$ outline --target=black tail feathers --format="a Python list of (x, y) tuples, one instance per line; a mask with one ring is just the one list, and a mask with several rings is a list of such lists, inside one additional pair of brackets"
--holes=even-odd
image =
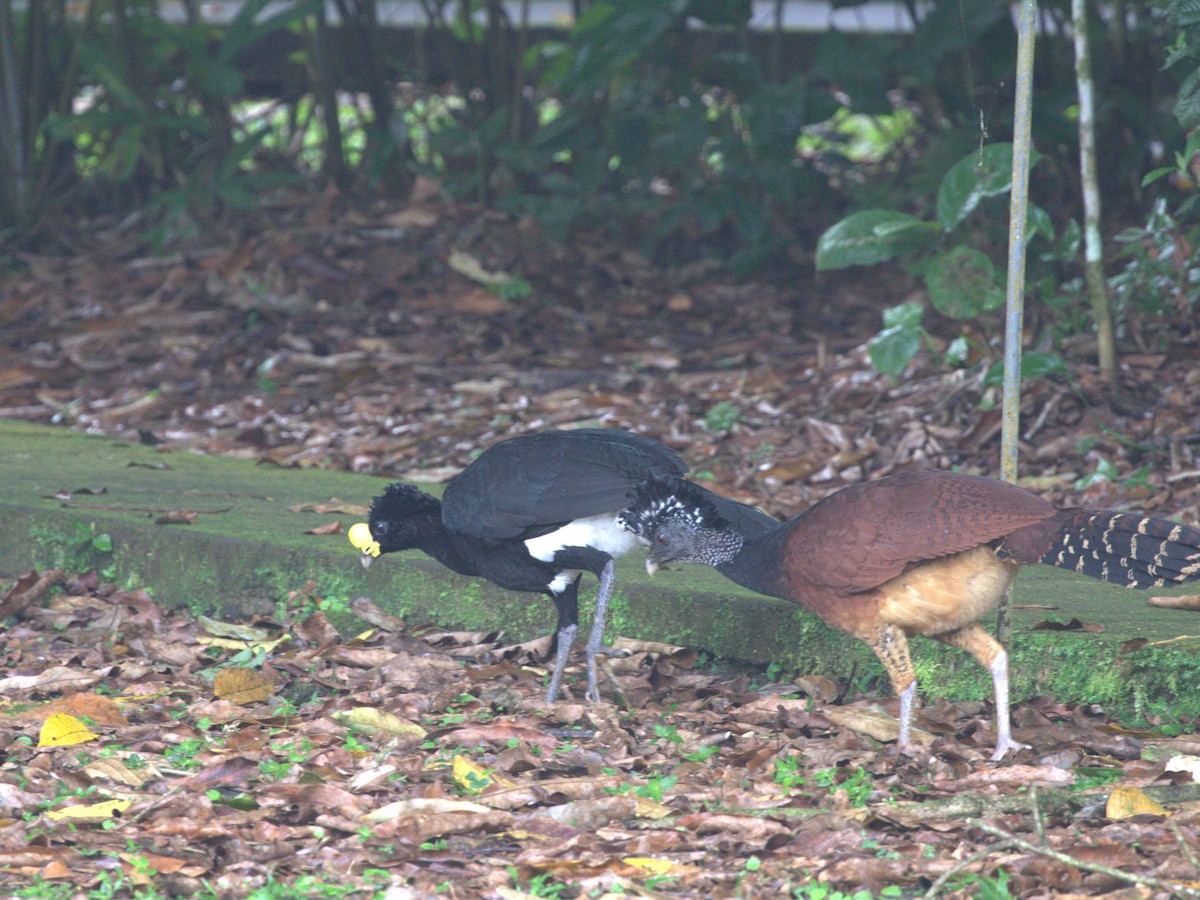
[(1051, 548), (1042, 555), (1039, 562), (1073, 570), (1094, 578), (1133, 588), (1147, 588), (1179, 583), (1200, 578), (1200, 529), (1160, 518), (1136, 514), (1077, 509), (1066, 511)]

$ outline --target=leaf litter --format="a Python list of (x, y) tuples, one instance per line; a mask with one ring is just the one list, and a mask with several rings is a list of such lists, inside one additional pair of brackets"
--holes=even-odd
[[(608, 660), (604, 704), (540, 703), (549, 638), (508, 645), (502, 636), (404, 622), (357, 597), (351, 609), (374, 630), (347, 639), (326, 621), (308, 584), (290, 593), (284, 621), (202, 622), (96, 577), (29, 572), (0, 603), (10, 627), (0, 634), (0, 886), (73, 892), (152, 889), (165, 896), (242, 897), (271, 882), (314, 885), (320, 895), (459, 896), (837, 896), (820, 890), (912, 896), (1189, 896), (1200, 886), (1196, 722), (1130, 733), (1094, 708), (1035, 698), (1014, 708), (1016, 732), (1035, 746), (1011, 765), (991, 766), (991, 705), (930, 699), (917, 721), (928, 751), (904, 758), (893, 750), (896, 704), (884, 685), (710, 663), (690, 649), (628, 641), (629, 657)], [(322, 466), (436, 483), (452, 476), (481, 449), (512, 434), (589, 423), (631, 428), (664, 440), (718, 490), (788, 517), (849, 482), (919, 467), (993, 472), (999, 437), (998, 393), (977, 370), (946, 370), (936, 361), (959, 327), (930, 313), (932, 343), (895, 383), (871, 369), (866, 348), (883, 307), (914, 298), (914, 283), (892, 273), (833, 276), (786, 268), (740, 284), (705, 262), (667, 270), (594, 233), (558, 245), (531, 225), (424, 192), (421, 202), (359, 210), (335, 197), (281, 196), (269, 228), (149, 256), (113, 221), (82, 223), (69, 256), (18, 254), (0, 282), (0, 415), (58, 424), (172, 449), (230, 455), (288, 467)], [(1071, 377), (1026, 382), (1023, 398), (1024, 483), (1056, 502), (1144, 509), (1193, 521), (1200, 517), (1197, 329), (1181, 317), (1161, 352), (1130, 322), (1141, 352), (1126, 353), (1116, 385), (1100, 382), (1086, 354), (1064, 346)], [(154, 513), (177, 525), (217, 509), (190, 499)], [(76, 720), (63, 733), (82, 742), (37, 746), (47, 722), (58, 715)], [(333, 532), (354, 507), (335, 498), (314, 505)], [(103, 491), (63, 486), (70, 504)], [(971, 328), (985, 342), (1001, 330), (987, 320)]]
[[(0, 415), (60, 424), (170, 448), (231, 455), (289, 467), (321, 466), (428, 481), (446, 480), (497, 439), (550, 427), (601, 424), (640, 430), (668, 443), (718, 488), (787, 518), (846, 483), (914, 468), (947, 467), (994, 473), (999, 437), (998, 387), (984, 378), (987, 367), (947, 370), (938, 360), (963, 326), (928, 311), (930, 342), (897, 382), (871, 369), (866, 349), (884, 307), (921, 297), (916, 282), (889, 270), (819, 275), (787, 259), (755, 281), (737, 282), (707, 260), (667, 269), (597, 233), (556, 244), (529, 222), (441, 198), (433, 188), (408, 205), (379, 202), (365, 211), (332, 194), (316, 207), (304, 193), (280, 196), (268, 229), (190, 244), (175, 254), (149, 255), (115, 223), (100, 219), (78, 227), (71, 257), (17, 252), (0, 288)], [(1085, 342), (1062, 342), (1070, 376), (1026, 381), (1023, 398), (1023, 474), (1028, 484), (1055, 501), (1139, 508), (1192, 520), (1200, 517), (1199, 371), (1195, 362), (1200, 333), (1184, 312), (1158, 320), (1132, 312), (1126, 326), (1139, 346), (1126, 349), (1116, 385), (1098, 379)], [(974, 359), (998, 359), (999, 313), (970, 324)], [(1049, 340), (1045, 311), (1034, 307), (1030, 327)]]
[[(930, 749), (905, 757), (894, 750), (896, 703), (877, 682), (865, 693), (846, 683), (803, 675), (785, 682), (769, 669), (714, 664), (688, 649), (652, 642), (617, 643), (629, 656), (608, 659), (602, 704), (578, 702), (583, 660), (568, 668), (568, 699), (545, 706), (546, 640), (511, 647), (500, 634), (408, 627), (394, 619), (352, 638), (338, 636), (307, 586), (284, 618), (226, 623), (160, 607), (143, 591), (122, 590), (90, 573), (73, 576), (23, 609), (0, 638), (6, 676), (0, 713), (0, 882), (8, 891), (48, 884), (79, 891), (139, 884), (164, 896), (244, 897), (273, 882), (336, 885), (343, 895), (433, 896), (815, 896), (818, 888), (847, 894), (970, 896), (1001, 885), (1013, 895), (1186, 896), (1200, 884), (1200, 784), (1200, 722), (1174, 722), (1170, 731), (1129, 734), (1094, 708), (1036, 699), (1016, 707), (1016, 732), (1034, 746), (1010, 765), (991, 765), (991, 704), (932, 701), (917, 718)], [(25, 592), (39, 579), (32, 572), (13, 588)]]

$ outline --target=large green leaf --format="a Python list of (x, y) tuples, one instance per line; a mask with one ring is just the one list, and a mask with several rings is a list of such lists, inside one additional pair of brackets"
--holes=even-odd
[(816, 269), (824, 270), (879, 263), (927, 243), (932, 239), (931, 225), (913, 216), (892, 210), (870, 209), (853, 214), (834, 225), (822, 234), (817, 244)]
[[(1011, 186), (1012, 164), (1012, 145), (1007, 142), (987, 145), (966, 155), (948, 171), (940, 184), (937, 200), (937, 218), (944, 230), (949, 231), (965, 218), (984, 198), (1009, 192)], [(1041, 157), (1034, 151), (1031, 157), (1031, 166)]]
[(1186, 129), (1191, 129), (1200, 123), (1200, 69), (1196, 69), (1186, 77), (1179, 89), (1173, 112), (1182, 127)]
[(920, 349), (921, 340), (925, 333), (921, 325), (923, 311), (920, 303), (909, 301), (884, 310), (883, 317), (885, 328), (869, 342), (868, 351), (873, 366), (880, 372), (897, 378)]
[(1176, 5), (1177, 26), (1182, 29), (1190, 26), (1200, 24), (1200, 0), (1183, 0)]
[(996, 282), (994, 266), (986, 254), (974, 248), (958, 246), (934, 258), (926, 269), (925, 278), (932, 304), (941, 313), (955, 319), (971, 319), (983, 312), (997, 308), (1004, 303), (1003, 291)]
[(898, 329), (884, 331), (871, 340), (868, 347), (869, 354), (872, 364), (879, 372), (897, 378), (919, 350), (921, 334), (918, 330)]

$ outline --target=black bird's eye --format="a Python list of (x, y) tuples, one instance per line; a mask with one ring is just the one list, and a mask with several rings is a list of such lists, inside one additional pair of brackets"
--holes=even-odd
[(656, 541), (659, 545), (668, 543), (664, 535), (660, 535), (656, 537)]

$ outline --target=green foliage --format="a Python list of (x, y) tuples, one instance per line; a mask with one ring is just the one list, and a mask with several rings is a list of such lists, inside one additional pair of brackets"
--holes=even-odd
[(858, 765), (853, 771), (832, 768), (818, 771), (813, 776), (813, 784), (828, 788), (831, 793), (840, 790), (845, 792), (852, 808), (861, 808), (866, 806), (874, 789), (874, 780), (870, 773)]
[(555, 880), (550, 873), (540, 873), (530, 878), (527, 884), (522, 884), (519, 873), (515, 866), (509, 865), (507, 870), (514, 885), (529, 896), (544, 898), (558, 898), (562, 896), (564, 891), (568, 891), (568, 886)]
[(904, 896), (902, 889), (895, 885), (884, 887), (877, 895), (866, 889), (860, 890), (850, 894), (839, 891), (819, 882), (809, 882), (799, 887), (793, 888), (791, 896), (797, 900), (872, 900), (876, 897), (887, 898), (900, 897)]
[(981, 313), (1000, 308), (1004, 302), (1004, 291), (997, 282), (995, 268), (989, 257), (980, 250), (962, 245), (958, 245), (932, 259), (925, 271), (926, 282), (929, 288), (931, 302), (939, 312), (951, 318), (963, 320), (973, 319)]
[(1012, 896), (1008, 888), (1009, 874), (1004, 870), (1000, 870), (995, 877), (971, 874), (964, 877), (959, 884), (966, 888), (974, 888), (970, 892), (971, 896), (983, 900), (1009, 900)]
[(110, 581), (117, 576), (112, 557), (114, 546), (112, 536), (82, 522), (73, 521), (59, 529), (40, 525), (33, 526), (31, 533), (37, 547), (36, 561), (42, 568), (56, 568), (72, 574), (84, 572), (95, 567), (101, 576)]
[(244, 210), (254, 203), (258, 189), (282, 182), (281, 174), (254, 170), (250, 161), (268, 134), (268, 128), (239, 123), (228, 114), (245, 87), (237, 58), (262, 39), (312, 12), (312, 2), (289, 4), (277, 11), (267, 11), (268, 0), (254, 0), (240, 5), (230, 23), (219, 29), (202, 23), (179, 25), (162, 20), (152, 3), (131, 4), (127, 18), (82, 34), (77, 44), (92, 102), (85, 108), (50, 115), (45, 131), (52, 140), (74, 142), (77, 166), (84, 172), (93, 171), (115, 185), (147, 181), (158, 188), (157, 200), (170, 213), (193, 211), (208, 215), (220, 207)]
[(735, 403), (727, 400), (722, 400), (712, 406), (705, 415), (705, 424), (709, 431), (720, 434), (729, 432), (740, 418), (740, 411)]
[[(818, 240), (816, 263), (818, 271), (875, 264), (903, 257), (914, 258), (915, 267), (922, 272), (933, 307), (948, 318), (969, 321), (1003, 306), (1004, 292), (992, 260), (982, 251), (952, 239), (957, 229), (984, 200), (1011, 190), (1012, 145), (991, 143), (961, 158), (944, 176), (937, 192), (936, 221), (925, 221), (901, 211), (874, 209), (856, 212), (827, 229)], [(881, 372), (897, 378), (929, 337), (921, 324), (921, 305), (910, 301), (885, 311), (883, 329), (868, 346), (873, 366)], [(1034, 206), (1028, 225), (1029, 236), (1041, 234), (1053, 239), (1053, 230), (1046, 212)], [(953, 343), (946, 359), (952, 363), (965, 357), (966, 339)], [(1040, 158), (1034, 153), (1030, 166)]]
[(936, 226), (908, 214), (891, 210), (871, 209), (854, 213), (832, 226), (821, 235), (817, 244), (816, 267), (819, 271), (880, 263), (931, 245), (937, 238)]
[[(938, 222), (947, 233), (963, 221), (985, 198), (1007, 194), (1011, 188), (1011, 174), (1013, 161), (1011, 144), (999, 143), (987, 145), (959, 160), (945, 175), (938, 190), (936, 209)], [(1031, 169), (1042, 156), (1034, 150), (1029, 161)]]
[(808, 781), (803, 765), (802, 758), (798, 755), (776, 757), (774, 768), (773, 779), (783, 790), (788, 791), (807, 785)]
[(450, 190), (480, 198), (495, 193), (500, 207), (532, 215), (559, 236), (581, 227), (637, 228), (651, 251), (678, 257), (709, 253), (724, 257), (735, 270), (748, 270), (764, 263), (783, 243), (777, 222), (794, 202), (818, 189), (820, 183), (807, 168), (797, 165), (797, 142), (805, 125), (830, 117), (837, 107), (822, 93), (811, 91), (807, 77), (797, 76), (784, 83), (769, 83), (751, 53), (725, 50), (699, 59), (690, 50), (689, 19), (714, 27), (745, 29), (751, 6), (743, 0), (609, 0), (588, 5), (566, 40), (548, 41), (531, 48), (524, 61), (537, 77), (547, 111), (527, 141), (512, 137), (512, 110), (496, 110), (487, 118), (464, 110), (456, 124), (433, 136), (438, 153), (461, 160)]
[(872, 364), (880, 372), (897, 378), (920, 349), (923, 340), (929, 336), (921, 324), (923, 313), (920, 303), (909, 301), (884, 310), (883, 315), (884, 328), (869, 342), (868, 351)]
[[(1163, 320), (1176, 314), (1190, 319), (1200, 307), (1200, 259), (1193, 250), (1200, 238), (1200, 227), (1184, 227), (1177, 217), (1168, 212), (1165, 200), (1160, 199), (1155, 204), (1144, 227), (1123, 230), (1115, 239), (1123, 246), (1119, 256), (1123, 263), (1122, 269), (1109, 278), (1115, 320), (1119, 328), (1135, 319)], [(1164, 342), (1168, 338), (1167, 329), (1156, 329)]]

